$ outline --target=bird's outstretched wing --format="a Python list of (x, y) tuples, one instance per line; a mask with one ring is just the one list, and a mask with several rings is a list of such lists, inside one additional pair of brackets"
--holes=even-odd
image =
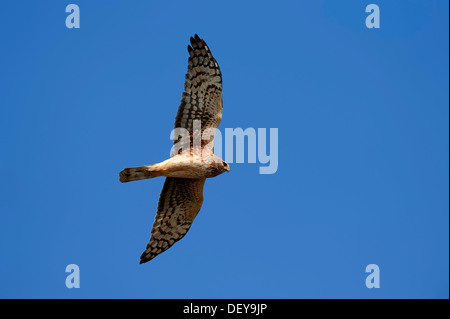
[(156, 217), (151, 232), (151, 237), (145, 250), (140, 257), (141, 264), (149, 261), (172, 246), (177, 241), (184, 237), (198, 213), (203, 203), (203, 187), (206, 179), (172, 178), (168, 176), (165, 181), (159, 200)]
[[(183, 148), (188, 147), (192, 148), (199, 143), (193, 144), (194, 136), (199, 139), (196, 140), (201, 142), (200, 148), (212, 151), (215, 132), (220, 123), (222, 116), (222, 78), (220, 69), (210, 50), (204, 40), (196, 36), (190, 38), (191, 45), (187, 47), (190, 56), (188, 60), (188, 66), (182, 98), (175, 120), (175, 129), (180, 128), (188, 130), (190, 137), (190, 145), (186, 145), (185, 140), (175, 132), (174, 146), (178, 143), (184, 143)], [(194, 130), (194, 120), (199, 120), (201, 125), (201, 131)], [(181, 146), (178, 150), (174, 147), (175, 155), (181, 153)]]

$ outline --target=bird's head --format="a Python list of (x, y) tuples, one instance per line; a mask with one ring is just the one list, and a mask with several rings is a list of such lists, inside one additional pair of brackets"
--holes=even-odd
[(228, 163), (224, 161), (222, 161), (222, 166), (224, 170), (225, 171), (230, 172), (230, 167)]
[(230, 167), (227, 162), (214, 155), (213, 155), (207, 159), (212, 161), (208, 164), (209, 167), (207, 177), (214, 177), (219, 175), (225, 172), (229, 172), (230, 171)]

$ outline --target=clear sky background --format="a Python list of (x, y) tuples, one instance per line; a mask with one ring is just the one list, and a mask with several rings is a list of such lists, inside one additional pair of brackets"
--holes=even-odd
[[(163, 1), (54, 1), (3, 1), (0, 6), (0, 177), (0, 298), (449, 298), (449, 30), (449, 1)], [(139, 258), (149, 238), (163, 178), (120, 184), (118, 174), (123, 168), (159, 162), (167, 158), (172, 144), (169, 136), (181, 97), (187, 65), (189, 37), (197, 33), (206, 40), (223, 72), (224, 112), (220, 128), (278, 128), (278, 171), (272, 175), (259, 175), (259, 163), (231, 164), (231, 172), (206, 181), (203, 207), (185, 238), (150, 262), (139, 266)], [(71, 2), (80, 5), (81, 29), (67, 29), (65, 6)], [(380, 5), (381, 29), (367, 29), (365, 7), (372, 2)], [(365, 285), (367, 264), (378, 264), (381, 274), (380, 289), (368, 289)], [(81, 289), (68, 289), (65, 285), (67, 264), (79, 265)]]

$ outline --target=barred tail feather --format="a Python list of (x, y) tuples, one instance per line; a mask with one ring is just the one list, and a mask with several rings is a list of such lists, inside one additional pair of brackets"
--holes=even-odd
[(161, 175), (159, 171), (155, 169), (154, 165), (149, 165), (147, 166), (143, 166), (130, 168), (126, 168), (119, 173), (120, 178), (120, 182), (124, 183), (127, 182), (133, 181), (153, 178)]

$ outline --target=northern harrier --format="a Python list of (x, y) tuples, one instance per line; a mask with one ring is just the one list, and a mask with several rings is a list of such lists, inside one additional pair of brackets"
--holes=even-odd
[[(169, 248), (177, 241), (185, 236), (203, 203), (203, 189), (206, 178), (211, 178), (230, 170), (229, 164), (213, 154), (212, 149), (215, 132), (222, 118), (222, 79), (219, 67), (204, 40), (196, 36), (190, 38), (191, 45), (187, 47), (189, 53), (188, 66), (182, 98), (175, 120), (175, 127), (174, 150), (168, 160), (152, 165), (131, 168), (127, 168), (120, 172), (120, 182), (126, 182), (164, 176), (166, 179), (159, 200), (156, 217), (151, 232), (151, 237), (140, 259), (140, 263), (144, 263), (152, 259)], [(184, 136), (180, 136), (177, 132), (185, 132)]]

